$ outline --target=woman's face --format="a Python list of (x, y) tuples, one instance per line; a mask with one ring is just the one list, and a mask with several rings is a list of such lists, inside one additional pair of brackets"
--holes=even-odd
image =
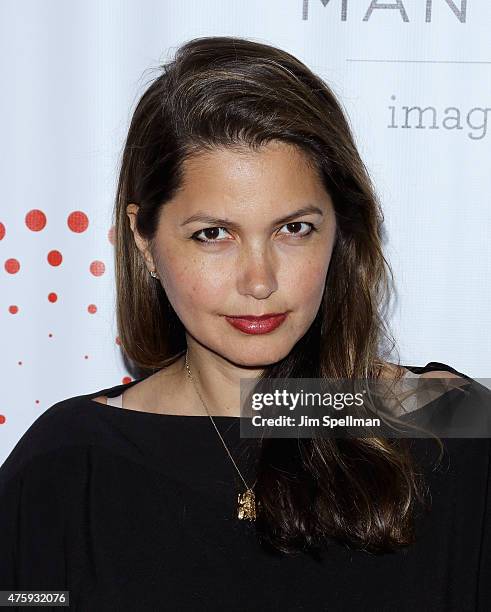
[[(185, 162), (183, 189), (162, 207), (152, 254), (145, 250), (145, 244), (135, 236), (139, 248), (145, 255), (149, 270), (156, 269), (168, 298), (187, 331), (197, 342), (237, 365), (259, 367), (274, 363), (286, 356), (311, 325), (319, 308), (335, 238), (335, 216), (332, 202), (315, 171), (309, 166), (304, 153), (294, 146), (272, 141), (258, 152), (224, 149), (204, 153)], [(225, 316), (262, 315), (267, 313), (288, 313), (282, 324), (267, 333), (247, 333), (230, 324)], [(317, 209), (296, 213), (305, 206)]]

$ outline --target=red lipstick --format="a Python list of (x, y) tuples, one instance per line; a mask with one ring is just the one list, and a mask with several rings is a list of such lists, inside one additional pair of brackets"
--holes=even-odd
[(247, 334), (263, 334), (268, 333), (280, 326), (287, 317), (287, 312), (282, 313), (271, 313), (257, 316), (253, 315), (225, 316), (226, 320), (234, 327)]

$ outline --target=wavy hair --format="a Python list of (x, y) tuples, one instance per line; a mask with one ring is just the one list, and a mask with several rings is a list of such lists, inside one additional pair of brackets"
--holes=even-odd
[[(183, 180), (183, 161), (197, 153), (222, 147), (257, 149), (270, 141), (282, 141), (299, 147), (318, 171), (335, 207), (337, 233), (320, 308), (309, 330), (280, 362), (267, 366), (261, 378), (380, 378), (386, 358), (396, 346), (384, 314), (391, 298), (392, 271), (382, 252), (382, 211), (369, 174), (357, 150), (348, 120), (337, 97), (325, 82), (294, 56), (273, 46), (241, 38), (220, 36), (192, 39), (178, 48), (173, 59), (159, 68), (159, 73), (142, 95), (134, 110), (122, 155), (114, 212), (118, 334), (124, 354), (144, 376), (172, 364), (186, 349), (185, 330), (161, 286), (151, 278), (135, 243), (126, 212), (128, 202), (139, 203), (136, 228), (152, 249), (161, 207), (173, 197)], [(260, 510), (255, 526), (262, 546), (279, 553), (307, 552), (315, 556), (329, 542), (336, 541), (374, 553), (388, 552), (415, 541), (413, 514), (418, 501), (424, 502), (424, 484), (415, 468), (407, 440), (376, 437), (341, 439), (262, 439), (257, 468), (256, 496)]]

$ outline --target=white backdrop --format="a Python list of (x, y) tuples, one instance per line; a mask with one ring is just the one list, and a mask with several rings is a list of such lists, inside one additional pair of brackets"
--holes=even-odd
[(2, 142), (0, 228), (0, 320), (1, 330), (0, 463), (23, 433), (44, 410), (61, 399), (130, 381), (119, 352), (115, 328), (111, 220), (118, 159), (134, 106), (161, 63), (171, 58), (177, 45), (200, 35), (236, 35), (281, 47), (300, 58), (331, 85), (349, 115), (360, 151), (372, 175), (383, 205), (387, 238), (385, 251), (397, 279), (397, 297), (391, 318), (403, 365), (421, 365), (440, 360), (473, 377), (491, 377), (490, 243), (486, 240), (491, 229), (490, 138), (487, 122), (491, 112), (491, 3), (486, 0), (395, 0), (391, 2), (360, 0), (73, 0), (2, 0), (0, 7), (0, 53), (2, 88), (0, 111)]

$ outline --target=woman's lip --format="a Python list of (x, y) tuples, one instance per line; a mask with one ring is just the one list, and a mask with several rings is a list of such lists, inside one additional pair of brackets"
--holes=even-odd
[(286, 314), (286, 312), (282, 312), (284, 313), (269, 313), (262, 315), (238, 315), (228, 316), (229, 318), (242, 319), (254, 321), (259, 320), (267, 319), (273, 317), (281, 316)]
[(266, 318), (232, 317), (225, 316), (226, 320), (234, 327), (247, 334), (264, 334), (272, 331), (281, 325), (286, 318), (287, 312), (274, 315), (266, 315)]

